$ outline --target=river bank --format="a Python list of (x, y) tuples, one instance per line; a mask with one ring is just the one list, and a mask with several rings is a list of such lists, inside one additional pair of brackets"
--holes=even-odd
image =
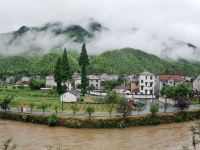
[(59, 116), (55, 118), (55, 116), (52, 120), (52, 116), (44, 115), (36, 115), (24, 113), (4, 112), (0, 112), (0, 119), (11, 120), (26, 122), (42, 124), (53, 126), (64, 126), (70, 128), (120, 128), (129, 127), (142, 126), (153, 125), (164, 124), (180, 122), (191, 121), (200, 119), (200, 110), (192, 110), (188, 111), (173, 113), (160, 113), (154, 116), (149, 115), (131, 116), (126, 118), (118, 117), (110, 117), (112, 118), (106, 117), (82, 117), (78, 116), (74, 117), (67, 117)]
[(181, 146), (186, 145), (191, 145), (191, 137), (190, 133), (188, 129), (194, 122), (175, 123), (171, 124), (166, 124), (155, 126), (132, 127), (121, 129), (73, 129), (61, 127), (52, 128), (44, 125), (33, 124), (29, 123), (25, 123), (14, 121), (0, 120), (0, 143), (11, 137), (13, 138), (13, 143), (16, 143), (18, 145), (17, 150), (36, 150), (45, 150), (48, 146), (59, 147), (63, 150), (80, 150), (80, 148), (83, 150), (105, 150), (109, 149), (118, 150), (128, 150), (132, 149), (137, 150), (178, 150)]

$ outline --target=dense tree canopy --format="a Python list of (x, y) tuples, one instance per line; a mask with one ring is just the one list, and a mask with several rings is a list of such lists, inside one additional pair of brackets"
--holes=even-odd
[[(139, 50), (129, 48), (125, 48), (125, 49), (109, 51), (103, 53), (99, 55), (94, 55), (90, 56), (90, 64), (88, 67), (88, 73), (102, 73), (133, 74), (137, 74), (146, 69), (154, 73), (180, 73), (184, 75), (189, 75), (196, 76), (200, 74), (200, 62), (192, 62), (184, 60), (170, 61), (165, 60), (153, 55), (143, 52)], [(20, 74), (25, 75), (33, 75), (31, 74), (43, 75), (54, 74), (54, 67), (56, 63), (58, 57), (61, 57), (62, 53), (54, 51), (44, 55), (35, 55), (37, 54), (30, 55), (16, 56), (0, 57), (0, 76), (11, 75), (16, 75)], [(79, 54), (74, 51), (69, 51), (67, 55), (68, 57), (69, 64), (71, 68), (71, 72), (78, 71), (80, 72), (81, 68), (78, 63), (84, 63), (88, 64), (88, 60), (86, 59), (79, 62), (78, 57), (79, 59)], [(84, 45), (82, 49), (85, 49)]]

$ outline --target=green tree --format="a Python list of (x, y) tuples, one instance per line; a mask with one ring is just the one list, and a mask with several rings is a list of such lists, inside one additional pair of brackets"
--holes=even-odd
[[(59, 56), (58, 58), (55, 66), (54, 73), (55, 82), (58, 84), (59, 82), (61, 85), (62, 81), (61, 70), (61, 66), (62, 60)], [(58, 94), (59, 94), (59, 93), (58, 92)]]
[(189, 93), (190, 89), (189, 85), (185, 84), (180, 84), (175, 87), (175, 92), (174, 90), (175, 94), (175, 98), (187, 97)]
[(33, 108), (34, 110), (35, 105), (34, 101), (32, 101), (29, 103), (29, 107), (32, 115)]
[(0, 101), (0, 105), (1, 109), (5, 110), (6, 113), (6, 110), (10, 108), (9, 105), (11, 102), (11, 101), (13, 98), (13, 97), (9, 95), (5, 97)]
[(121, 100), (118, 104), (117, 108), (117, 112), (122, 114), (122, 115), (124, 119), (128, 116), (130, 116), (133, 110), (133, 108), (131, 104), (128, 104), (130, 103), (126, 100)]
[(30, 89), (35, 90), (41, 90), (39, 89), (45, 86), (45, 81), (44, 80), (40, 80), (36, 79), (37, 80), (31, 80), (29, 83), (29, 85)]
[(82, 49), (79, 60), (79, 65), (82, 66), (87, 66), (91, 63), (89, 63), (89, 59), (87, 53), (85, 42), (82, 46)]
[(109, 91), (106, 97), (105, 98), (105, 103), (110, 104), (114, 103), (118, 103), (119, 101), (123, 100), (123, 97), (119, 96), (115, 91)]
[(81, 92), (83, 96), (87, 93), (87, 86), (89, 85), (87, 76), (86, 67), (87, 66), (82, 66), (81, 77)]
[(59, 105), (57, 104), (54, 105), (54, 110), (57, 116)]
[(152, 116), (156, 116), (155, 115), (159, 110), (158, 104), (152, 103), (150, 106), (150, 111), (152, 115)]
[(94, 113), (95, 112), (95, 108), (89, 105), (88, 107), (87, 105), (86, 112), (87, 113), (88, 113), (90, 119), (93, 112)]
[(89, 64), (89, 59), (87, 54), (85, 42), (82, 46), (82, 49), (79, 60), (79, 64), (81, 68), (81, 92), (83, 96), (84, 96), (87, 91), (88, 82), (87, 75), (87, 67)]
[(68, 58), (66, 49), (65, 47), (63, 54), (63, 56), (61, 64), (61, 77), (63, 81), (66, 81), (72, 78), (72, 76), (69, 63), (68, 60)]
[(112, 103), (107, 105), (107, 110), (111, 118), (111, 116), (113, 111), (116, 107), (115, 108), (115, 104)]
[(117, 80), (105, 80), (107, 81), (103, 81), (102, 80), (101, 85), (105, 87), (106, 90), (109, 91), (113, 90), (118, 84)]
[(38, 107), (39, 110), (40, 108), (43, 112), (43, 116), (45, 114), (45, 110), (48, 108), (48, 104), (44, 103), (41, 103)]
[(81, 110), (79, 109), (81, 108), (77, 105), (79, 104), (72, 104), (70, 107), (70, 108), (73, 112), (73, 115), (75, 115), (77, 111)]
[(138, 116), (139, 114), (142, 110), (144, 105), (141, 103), (137, 103), (135, 106), (135, 108), (138, 113)]

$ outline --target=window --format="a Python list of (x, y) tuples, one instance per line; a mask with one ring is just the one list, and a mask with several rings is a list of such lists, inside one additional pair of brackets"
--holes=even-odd
[(150, 94), (152, 95), (153, 94), (153, 90), (150, 90)]
[(141, 80), (141, 83), (143, 83), (143, 80)]
[(145, 93), (147, 96), (147, 90), (146, 88)]
[(143, 88), (145, 87), (141, 86), (141, 90), (143, 90)]
[(152, 87), (153, 86), (153, 82), (150, 82), (150, 87)]
[(150, 77), (151, 81), (153, 78), (151, 75)]
[(95, 81), (98, 82), (98, 80)]
[(147, 75), (146, 78), (147, 80)]
[(148, 83), (149, 82), (145, 82), (145, 86), (147, 87)]

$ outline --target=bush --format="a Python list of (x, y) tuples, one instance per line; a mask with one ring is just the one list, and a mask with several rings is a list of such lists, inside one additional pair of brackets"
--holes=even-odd
[(52, 114), (49, 118), (48, 121), (48, 125), (51, 126), (56, 126), (57, 121), (57, 117), (56, 114)]
[(91, 118), (92, 113), (96, 112), (95, 111), (95, 108), (91, 106), (88, 106), (86, 109), (86, 114), (87, 112), (90, 118)]
[(153, 103), (150, 105), (150, 111), (153, 117), (159, 110), (159, 108), (157, 104)]
[(82, 124), (80, 120), (75, 118), (71, 118), (67, 120), (66, 119), (65, 125), (66, 127), (75, 128), (81, 128), (82, 126)]
[(39, 89), (45, 86), (45, 81), (43, 80), (31, 80), (29, 84), (30, 89), (35, 90), (41, 90)]

